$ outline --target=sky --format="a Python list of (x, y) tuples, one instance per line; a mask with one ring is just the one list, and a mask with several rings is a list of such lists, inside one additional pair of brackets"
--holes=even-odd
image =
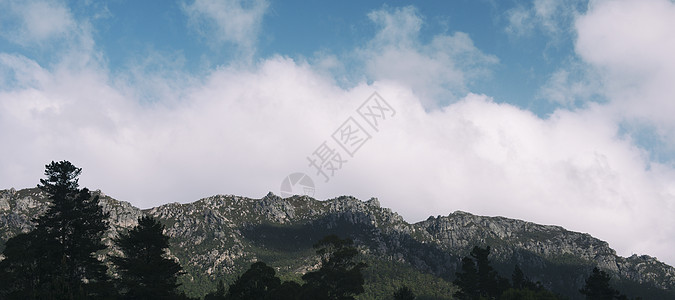
[(411, 223), (460, 210), (482, 215), (510, 217), (585, 232), (608, 242), (621, 255), (648, 254), (675, 265), (675, 54), (675, 2), (669, 0), (357, 1), (188, 0), (168, 1), (100, 1), (0, 1), (0, 188), (36, 187), (49, 161), (68, 160), (83, 169), (79, 184), (143, 208), (174, 202), (186, 203), (219, 193), (261, 198), (269, 192), (310, 194), (321, 200), (349, 194), (365, 201), (373, 196)]

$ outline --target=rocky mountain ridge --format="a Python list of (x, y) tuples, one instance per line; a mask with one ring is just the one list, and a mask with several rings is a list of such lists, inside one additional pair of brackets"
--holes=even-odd
[[(346, 196), (321, 201), (305, 196), (295, 196), (283, 199), (271, 193), (261, 199), (253, 199), (231, 195), (216, 195), (186, 204), (172, 203), (145, 210), (138, 209), (127, 202), (116, 200), (96, 190), (101, 198), (101, 207), (110, 214), (108, 238), (116, 236), (118, 231), (134, 227), (141, 215), (148, 214), (158, 218), (166, 227), (166, 234), (171, 237), (171, 255), (179, 260), (188, 273), (184, 284), (197, 290), (204, 289), (218, 277), (236, 275), (252, 261), (263, 260), (276, 266), (280, 273), (293, 277), (317, 265), (310, 246), (328, 232), (352, 237), (363, 254), (374, 259), (406, 264), (421, 272), (448, 279), (453, 277), (460, 258), (466, 255), (474, 245), (490, 245), (493, 250), (492, 258), (506, 272), (515, 264), (523, 265), (533, 278), (565, 294), (568, 287), (570, 295), (582, 285), (585, 277), (583, 271), (596, 265), (614, 275), (618, 281), (635, 285), (638, 291), (644, 286), (675, 295), (675, 269), (649, 256), (620, 257), (608, 244), (587, 234), (568, 231), (561, 227), (536, 224), (502, 217), (483, 217), (460, 211), (412, 224), (407, 223), (401, 216), (387, 208), (382, 208), (376, 198), (365, 201)], [(4, 248), (4, 242), (13, 235), (33, 229), (31, 220), (45, 211), (48, 204), (44, 193), (34, 188), (19, 190), (0, 190), (0, 248)]]

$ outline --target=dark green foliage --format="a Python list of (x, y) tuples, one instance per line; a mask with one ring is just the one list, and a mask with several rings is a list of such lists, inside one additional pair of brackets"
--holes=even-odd
[(226, 293), (225, 286), (223, 280), (220, 280), (217, 287), (216, 291), (212, 292), (208, 294), (204, 297), (204, 300), (225, 300)]
[(274, 290), (270, 291), (268, 299), (272, 300), (294, 300), (299, 299), (299, 294), (300, 296), (302, 290), (302, 286), (296, 282), (292, 281), (284, 281), (281, 285)]
[(224, 299), (233, 300), (238, 299), (281, 300), (295, 300), (300, 299), (300, 295), (302, 291), (302, 286), (296, 282), (292, 281), (285, 281), (281, 284), (281, 280), (275, 275), (275, 270), (262, 262), (256, 262), (243, 274), (235, 280), (235, 282), (229, 286), (229, 290), (225, 293), (224, 288), (219, 286), (217, 291), (208, 295), (204, 300), (217, 300)]
[(520, 289), (529, 287), (530, 281), (526, 278), (524, 274), (518, 265), (516, 265), (513, 272), (512, 277), (512, 284), (513, 288)]
[(512, 274), (511, 288), (503, 292), (500, 299), (505, 300), (553, 300), (560, 299), (560, 297), (543, 287), (539, 282), (535, 283), (530, 280), (523, 272), (520, 267), (516, 265)]
[(411, 289), (406, 286), (403, 286), (396, 291), (393, 296), (395, 300), (414, 300), (416, 299), (415, 295)]
[(481, 291), (479, 287), (478, 278), (478, 272), (474, 260), (469, 257), (463, 257), (461, 264), (461, 271), (456, 273), (456, 278), (453, 282), (460, 289), (453, 295), (459, 299), (479, 299)]
[(364, 292), (363, 286), (364, 282), (363, 276), (361, 270), (367, 266), (361, 262), (357, 262), (355, 258), (358, 253), (357, 249), (353, 247), (353, 241), (349, 239), (341, 239), (334, 235), (329, 235), (324, 238), (314, 246), (322, 260), (321, 268), (315, 271), (306, 273), (302, 278), (306, 282), (303, 286), (303, 299), (354, 299), (354, 296)]
[(3, 254), (7, 257), (0, 264), (0, 282), (3, 282), (0, 286), (0, 299), (3, 296), (10, 299), (32, 299), (36, 298), (37, 286), (39, 283), (38, 262), (36, 258), (39, 255), (37, 251), (40, 239), (36, 237), (36, 231), (20, 234), (8, 240)]
[(481, 290), (481, 296), (492, 297), (497, 297), (504, 291), (509, 288), (509, 282), (498, 274), (491, 265), (488, 257), (490, 252), (490, 248), (488, 245), (485, 249), (478, 247), (474, 247), (470, 254), (473, 259), (475, 260), (477, 268), (478, 282), (479, 289)]
[[(78, 177), (81, 173), (81, 168), (76, 167), (66, 160), (57, 163), (53, 162), (46, 166), (46, 179), (41, 179), (38, 187), (50, 195), (51, 205), (46, 213), (36, 220), (38, 233), (44, 235), (45, 250), (43, 258), (48, 264), (40, 263), (42, 267), (52, 267), (58, 274), (50, 274), (52, 279), (57, 281), (56, 285), (62, 285), (64, 292), (70, 295), (79, 293), (88, 296), (100, 296), (109, 288), (105, 265), (95, 257), (95, 253), (106, 248), (102, 241), (103, 235), (108, 226), (107, 222), (108, 214), (104, 214), (99, 204), (98, 196), (92, 197), (88, 189), (78, 189)], [(82, 283), (83, 278), (89, 281), (85, 288)]]
[(36, 228), (33, 232), (8, 240), (4, 253), (7, 258), (0, 268), (0, 277), (14, 277), (9, 285), (3, 285), (0, 295), (5, 295), (9, 298), (32, 299), (69, 299), (106, 298), (111, 290), (105, 265), (95, 257), (97, 252), (106, 248), (102, 241), (103, 234), (107, 228), (107, 214), (104, 214), (99, 204), (98, 196), (92, 197), (88, 189), (79, 189), (78, 180), (81, 170), (67, 161), (49, 163), (45, 171), (46, 179), (41, 179), (38, 187), (48, 195), (51, 203), (46, 213), (35, 220)]
[[(207, 273), (203, 271), (202, 266), (196, 265), (186, 264), (182, 266), (186, 276), (179, 276), (178, 282), (179, 286), (178, 290), (188, 296), (195, 298), (202, 298), (208, 292), (214, 293), (218, 288), (219, 282), (223, 280), (225, 288), (238, 277), (234, 274), (224, 273), (219, 273), (216, 281)], [(180, 253), (180, 248), (171, 248), (172, 254), (178, 257), (186, 257)], [(176, 241), (172, 238), (171, 243), (175, 245)], [(226, 293), (222, 293), (223, 297)]]
[(138, 225), (126, 233), (121, 234), (115, 241), (124, 256), (111, 258), (121, 277), (118, 282), (121, 291), (127, 299), (171, 299), (177, 297), (176, 287), (178, 287), (177, 278), (181, 273), (182, 267), (172, 259), (167, 258), (165, 252), (169, 246), (169, 237), (163, 234), (164, 226), (150, 216), (144, 216), (139, 219)]
[(50, 164), (45, 166), (45, 173), (46, 179), (40, 179), (40, 184), (37, 185), (41, 190), (49, 194), (51, 199), (55, 198), (61, 200), (67, 197), (68, 195), (78, 191), (79, 185), (79, 179), (77, 178), (81, 173), (82, 169), (78, 168), (68, 161), (53, 162), (53, 160)]
[(417, 300), (449, 300), (457, 289), (452, 283), (448, 281), (428, 273), (421, 272), (405, 262), (399, 262), (376, 258), (370, 258), (364, 257), (369, 267), (363, 270), (365, 283), (364, 288), (365, 292), (359, 295), (358, 299), (390, 299), (395, 292), (403, 286), (409, 287), (414, 291)]
[(510, 288), (503, 293), (499, 299), (504, 300), (556, 300), (561, 298), (553, 293), (544, 289), (532, 290), (527, 288), (521, 289)]
[(511, 283), (511, 287), (515, 289), (521, 289), (525, 290), (525, 289), (533, 291), (542, 291), (547, 290), (541, 285), (540, 281), (536, 283), (532, 281), (526, 276), (518, 265), (516, 265), (513, 272), (511, 277), (512, 279)]
[(561, 299), (557, 295), (547, 290), (539, 283), (533, 283), (524, 273), (517, 264), (515, 267), (511, 277), (511, 282), (499, 275), (491, 265), (488, 258), (490, 251), (490, 246), (484, 248), (474, 247), (469, 256), (463, 258), (460, 268), (460, 271), (456, 273), (456, 278), (454, 282), (460, 289), (453, 295), (459, 299), (469, 299), (473, 300), (482, 299), (504, 299), (508, 300), (527, 299)]
[(628, 299), (627, 297), (616, 290), (610, 285), (611, 276), (605, 272), (600, 270), (597, 267), (593, 269), (592, 273), (586, 280), (585, 284), (581, 290), (580, 288), (580, 293), (585, 295), (586, 299), (602, 300), (623, 299)]
[(231, 300), (260, 300), (269, 299), (268, 293), (277, 288), (281, 285), (280, 279), (275, 276), (275, 270), (267, 265), (263, 262), (256, 262), (240, 277), (230, 286), (227, 294), (226, 299)]
[(460, 299), (477, 299), (481, 297), (495, 298), (502, 294), (505, 290), (509, 288), (509, 284), (507, 280), (499, 276), (498, 274), (490, 264), (488, 257), (490, 252), (490, 247), (482, 248), (477, 246), (472, 249), (470, 257), (466, 257), (462, 260), (461, 271), (456, 273), (457, 279), (453, 282), (461, 289), (454, 295)]
[(315, 245), (316, 252), (321, 258), (321, 268), (315, 271), (306, 273), (302, 278), (306, 284), (301, 285), (293, 281), (287, 281), (283, 282), (277, 277), (274, 269), (261, 262), (256, 262), (243, 274), (230, 285), (226, 295), (223, 291), (225, 287), (219, 287), (217, 291), (209, 294), (205, 299), (212, 300), (222, 299), (235, 300), (241, 299), (264, 300), (299, 300), (325, 300), (337, 299), (344, 300), (353, 299), (357, 295), (363, 293), (364, 280), (361, 270), (367, 266), (363, 263), (355, 261), (358, 251), (352, 246), (353, 242), (349, 239), (341, 239), (334, 235), (329, 235)]

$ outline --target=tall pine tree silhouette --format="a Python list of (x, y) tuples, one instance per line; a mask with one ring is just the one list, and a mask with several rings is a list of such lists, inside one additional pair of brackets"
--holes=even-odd
[(45, 171), (46, 178), (40, 180), (39, 188), (46, 193), (51, 202), (45, 214), (35, 219), (36, 229), (27, 234), (22, 234), (10, 239), (4, 252), (7, 259), (0, 266), (0, 277), (20, 276), (10, 280), (11, 284), (4, 287), (0, 295), (5, 295), (9, 298), (26, 299), (73, 299), (106, 298), (107, 293), (111, 291), (105, 265), (96, 258), (96, 253), (106, 248), (102, 241), (103, 234), (107, 228), (107, 214), (104, 214), (99, 204), (98, 196), (92, 196), (87, 188), (79, 189), (78, 178), (82, 171), (67, 160), (48, 164)]
[(591, 275), (587, 278), (585, 284), (580, 291), (581, 294), (585, 295), (586, 299), (601, 300), (624, 299), (628, 298), (624, 295), (620, 294), (620, 292), (614, 289), (610, 284), (611, 276), (605, 272), (600, 270), (596, 266), (592, 271)]
[(138, 225), (126, 233), (121, 234), (115, 241), (124, 256), (111, 258), (119, 272), (120, 278), (118, 282), (120, 286), (120, 292), (128, 299), (173, 299), (178, 297), (177, 286), (178, 288), (177, 278), (182, 272), (181, 265), (166, 256), (166, 250), (169, 246), (169, 237), (163, 234), (164, 226), (150, 216), (143, 216), (138, 220)]
[(460, 289), (453, 296), (459, 299), (464, 300), (478, 299), (480, 297), (481, 291), (479, 287), (478, 278), (478, 272), (474, 260), (469, 257), (464, 257), (461, 262), (460, 271), (456, 273), (456, 279), (452, 282)]
[(490, 252), (490, 247), (483, 248), (475, 246), (470, 253), (470, 255), (462, 259), (460, 271), (456, 273), (456, 278), (454, 282), (460, 289), (453, 295), (459, 299), (479, 299), (480, 297), (493, 298), (497, 298), (510, 287), (509, 281), (498, 274), (491, 265), (488, 257)]

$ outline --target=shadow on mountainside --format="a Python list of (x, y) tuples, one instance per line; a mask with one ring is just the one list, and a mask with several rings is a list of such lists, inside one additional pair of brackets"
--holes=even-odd
[[(353, 217), (360, 212), (349, 212), (323, 215), (317, 219), (301, 224), (285, 224), (269, 223), (249, 225), (241, 228), (242, 235), (253, 245), (278, 253), (311, 253), (312, 245), (325, 236), (331, 234), (351, 238), (364, 254), (378, 260), (408, 265), (420, 272), (437, 276), (448, 281), (453, 280), (461, 257), (468, 255), (470, 249), (463, 249), (457, 253), (450, 253), (450, 250), (443, 250), (438, 244), (421, 242), (406, 232), (379, 228), (363, 220), (368, 220), (365, 213), (360, 217)], [(496, 270), (509, 279), (515, 265), (519, 265), (524, 272), (534, 281), (539, 281), (548, 288), (571, 299), (582, 299), (578, 291), (583, 286), (586, 276), (594, 266), (592, 263), (577, 259), (545, 258), (526, 250), (516, 248), (506, 256), (490, 258)], [(622, 286), (625, 293), (631, 296), (639, 296), (645, 299), (665, 299), (673, 296), (673, 294), (653, 287), (622, 279), (616, 281), (617, 286)], [(490, 246), (496, 249), (510, 246), (501, 241), (490, 241)], [(476, 246), (487, 246), (485, 242)]]

